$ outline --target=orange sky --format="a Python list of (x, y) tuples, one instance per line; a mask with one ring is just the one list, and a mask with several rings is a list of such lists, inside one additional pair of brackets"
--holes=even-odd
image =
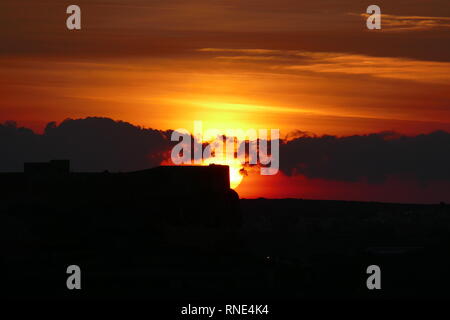
[(267, 128), (280, 128), (282, 137), (295, 130), (321, 134), (349, 135), (392, 130), (407, 134), (424, 133), (439, 129), (450, 130), (450, 7), (447, 0), (377, 2), (386, 15), (381, 32), (366, 30), (363, 14), (367, 5), (366, 1), (342, 1), (244, 0), (238, 1), (182, 0), (146, 1), (142, 0), (76, 1), (82, 10), (82, 31), (68, 31), (65, 26), (65, 4), (58, 1), (3, 0), (1, 5), (0, 32), (2, 43), (0, 50), (0, 121), (14, 120), (39, 132), (51, 121), (92, 116), (104, 116), (158, 129), (192, 128), (194, 119), (203, 121), (205, 128)]

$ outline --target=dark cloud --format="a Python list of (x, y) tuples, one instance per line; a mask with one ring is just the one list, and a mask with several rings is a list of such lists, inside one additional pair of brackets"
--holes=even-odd
[(59, 125), (53, 122), (48, 124), (43, 134), (39, 135), (26, 128), (18, 128), (14, 122), (7, 122), (0, 126), (0, 146), (2, 153), (0, 160), (0, 171), (23, 171), (23, 162), (30, 161), (48, 161), (52, 159), (71, 159), (71, 170), (78, 171), (128, 171), (137, 170), (159, 165), (166, 155), (165, 152), (171, 148), (170, 131), (162, 131), (142, 128), (122, 121), (116, 121), (106, 118), (91, 117), (77, 120), (67, 119)]
[[(389, 132), (341, 137), (325, 135), (316, 136), (303, 132), (298, 132), (287, 141), (280, 143), (280, 170), (287, 175), (302, 175), (311, 178), (349, 182), (358, 181), (366, 181), (370, 183), (383, 183), (390, 177), (413, 179), (421, 183), (436, 181), (450, 181), (450, 132), (437, 131), (432, 133), (413, 136), (405, 136)], [(171, 131), (162, 131), (138, 127), (126, 122), (116, 121), (106, 118), (91, 117), (77, 120), (68, 119), (58, 125), (53, 122), (48, 124), (43, 134), (36, 134), (28, 128), (20, 128), (12, 121), (0, 125), (0, 146), (2, 153), (0, 160), (0, 171), (23, 171), (23, 161), (48, 161), (52, 159), (70, 159), (73, 171), (132, 171), (156, 166), (170, 157), (170, 151), (177, 142), (170, 141)]]
[(319, 178), (328, 180), (347, 181), (367, 181), (371, 183), (384, 182), (387, 178), (392, 176), (414, 178), (423, 183), (440, 180), (445, 181), (450, 181), (450, 133), (438, 131), (428, 134), (423, 134), (412, 137), (399, 135), (391, 132), (366, 135), (357, 135), (344, 137), (328, 136), (301, 136), (281, 145), (280, 150), (280, 168), (286, 175), (303, 175), (309, 178)]

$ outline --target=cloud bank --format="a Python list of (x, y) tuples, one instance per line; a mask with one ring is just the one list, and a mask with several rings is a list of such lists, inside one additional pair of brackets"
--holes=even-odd
[(399, 135), (391, 132), (349, 136), (344, 137), (326, 136), (321, 137), (304, 135), (291, 140), (281, 146), (280, 170), (288, 175), (303, 175), (309, 178), (318, 178), (330, 180), (350, 182), (363, 181), (370, 183), (383, 183), (390, 177), (414, 179), (422, 183), (434, 181), (450, 181), (450, 133), (442, 131), (437, 131), (429, 134), (423, 134), (411, 137)]
[(17, 127), (14, 122), (6, 122), (0, 126), (0, 146), (2, 153), (0, 160), (0, 172), (23, 171), (23, 162), (48, 161), (52, 159), (70, 159), (72, 171), (130, 171), (142, 169), (159, 165), (164, 159), (166, 150), (171, 149), (170, 131), (162, 131), (138, 127), (126, 122), (112, 120), (107, 118), (90, 117), (83, 119), (67, 119), (58, 125), (53, 122), (49, 123), (42, 135), (36, 134), (30, 129)]
[[(413, 179), (421, 183), (436, 181), (450, 181), (450, 133), (441, 131), (413, 136), (406, 136), (389, 132), (339, 137), (330, 135), (316, 136), (299, 131), (296, 135), (292, 135), (280, 144), (280, 170), (287, 176), (301, 175), (310, 178), (349, 182), (361, 181), (371, 183), (382, 183), (391, 177)], [(0, 125), (0, 146), (2, 153), (0, 160), (0, 172), (23, 171), (23, 161), (48, 161), (52, 159), (71, 159), (72, 171), (128, 171), (144, 169), (166, 163), (172, 148), (177, 142), (170, 141), (172, 130), (164, 131), (142, 128), (123, 121), (117, 121), (107, 118), (90, 117), (83, 119), (67, 119), (58, 125), (53, 122), (48, 124), (43, 134), (36, 134), (31, 129), (17, 127), (12, 121)]]

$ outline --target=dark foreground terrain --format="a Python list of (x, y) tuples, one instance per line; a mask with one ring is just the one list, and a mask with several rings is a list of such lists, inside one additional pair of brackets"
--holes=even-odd
[[(47, 207), (14, 207), (11, 203), (4, 205), (0, 218), (1, 254), (0, 267), (3, 278), (0, 295), (8, 298), (67, 299), (130, 298), (172, 300), (194, 300), (259, 299), (365, 299), (448, 298), (450, 281), (450, 206), (444, 204), (432, 205), (412, 205), (331, 201), (240, 199), (241, 226), (195, 226), (152, 219), (152, 206), (138, 212), (119, 211), (107, 218), (108, 212), (104, 213), (100, 222), (92, 223), (79, 222), (80, 216), (96, 215), (92, 212), (52, 208), (49, 215)], [(66, 268), (70, 265), (79, 265), (82, 273), (82, 289), (70, 291), (66, 286)], [(381, 290), (368, 290), (366, 286), (366, 267), (374, 264), (381, 267)], [(212, 212), (215, 203), (206, 203)], [(46, 214), (46, 220), (39, 217)]]

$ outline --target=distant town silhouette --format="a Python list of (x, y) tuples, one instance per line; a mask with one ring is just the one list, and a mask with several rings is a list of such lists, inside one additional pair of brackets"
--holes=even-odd
[[(280, 299), (345, 298), (364, 299), (422, 297), (448, 297), (450, 259), (446, 253), (450, 246), (450, 210), (448, 205), (415, 205), (291, 199), (277, 200), (264, 199), (240, 200), (236, 192), (229, 188), (229, 168), (225, 166), (165, 166), (130, 172), (70, 172), (70, 160), (53, 160), (49, 162), (25, 163), (23, 172), (1, 173), (1, 229), (2, 271), (6, 275), (1, 288), (1, 295), (10, 298), (74, 298), (74, 294), (65, 287), (68, 265), (78, 265), (82, 271), (82, 290), (75, 297), (82, 299), (127, 298), (146, 298), (156, 300), (225, 298)], [(367, 291), (365, 269), (372, 264), (382, 265), (382, 293)]]

